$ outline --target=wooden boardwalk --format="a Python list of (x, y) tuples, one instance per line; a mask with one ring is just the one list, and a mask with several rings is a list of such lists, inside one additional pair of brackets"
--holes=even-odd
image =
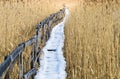
[(37, 76), (36, 74), (35, 79), (64, 79), (66, 78), (66, 74), (65, 70), (66, 64), (65, 59), (63, 55), (63, 51), (62, 49), (64, 45), (64, 24), (62, 21), (61, 23), (54, 27), (51, 34), (50, 38), (47, 42), (45, 47), (43, 49), (43, 54), (40, 59), (40, 69), (38, 71)]
[(40, 58), (40, 67), (38, 71), (36, 77), (35, 75), (35, 79), (66, 79), (67, 74), (65, 70), (66, 66), (66, 62), (63, 54), (63, 50), (62, 50), (64, 46), (64, 41), (65, 37), (64, 32), (64, 28), (65, 22), (69, 14), (69, 10), (67, 8), (65, 11), (66, 15), (62, 22), (55, 26), (52, 30), (51, 35), (49, 39), (46, 43), (46, 45), (42, 50), (42, 56)]

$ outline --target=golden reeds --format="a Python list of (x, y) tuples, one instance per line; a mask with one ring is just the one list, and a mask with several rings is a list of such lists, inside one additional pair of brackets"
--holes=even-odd
[(66, 37), (65, 44), (65, 55), (67, 63), (67, 69), (68, 75), (67, 79), (119, 79), (120, 77), (120, 34), (120, 15), (117, 15), (120, 13), (119, 4), (114, 3), (108, 4), (110, 3), (102, 3), (92, 4), (88, 2), (87, 4), (82, 3), (84, 4), (82, 5), (80, 4), (75, 7), (75, 8), (71, 10), (71, 14), (67, 23), (66, 22), (65, 33)]
[[(60, 9), (61, 8), (63, 3), (65, 3), (68, 7), (70, 11), (70, 15), (65, 27), (65, 38), (66, 36), (65, 42), (64, 53), (66, 58), (67, 64), (67, 69), (66, 69), (68, 74), (67, 79), (119, 79), (120, 77), (120, 7), (120, 1), (118, 0), (74, 0), (76, 1), (68, 0), (62, 1), (62, 0), (58, 2), (54, 0), (45, 0), (47, 1), (41, 0), (33, 0), (35, 1), (27, 0), (18, 1), (14, 0), (10, 0), (12, 1), (5, 1), (0, 3), (0, 62), (4, 61), (4, 56), (9, 55), (10, 52), (15, 48), (17, 44), (31, 37), (35, 32), (35, 25), (47, 16), (52, 13)], [(29, 47), (26, 51), (30, 52)], [(23, 53), (26, 54), (26, 58), (24, 59), (27, 59), (27, 54)]]

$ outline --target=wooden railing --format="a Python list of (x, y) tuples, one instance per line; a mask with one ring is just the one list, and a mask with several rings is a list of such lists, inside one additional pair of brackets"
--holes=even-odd
[[(35, 74), (37, 70), (37, 68), (36, 64), (40, 64), (36, 61), (39, 61), (39, 58), (41, 53), (41, 49), (40, 47), (42, 43), (47, 41), (49, 38), (51, 31), (53, 27), (54, 26), (61, 21), (62, 21), (65, 15), (65, 8), (62, 9), (56, 13), (50, 15), (49, 17), (45, 19), (36, 26), (36, 34), (30, 39), (20, 44), (12, 51), (10, 55), (6, 57), (4, 61), (0, 66), (0, 79), (10, 79), (11, 74), (12, 71), (16, 62), (19, 62), (19, 79), (27, 79)], [(31, 69), (28, 71), (24, 71), (23, 66), (24, 66), (23, 63), (24, 61), (23, 56), (23, 52), (26, 47), (29, 47), (27, 46), (32, 46), (31, 52), (31, 56), (28, 57), (31, 57), (29, 62), (30, 62)], [(12, 78), (11, 79), (15, 79), (13, 78)]]

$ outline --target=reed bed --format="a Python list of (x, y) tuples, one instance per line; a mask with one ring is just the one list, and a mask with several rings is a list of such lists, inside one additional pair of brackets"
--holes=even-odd
[(97, 2), (99, 3), (93, 1), (88, 2), (84, 1), (78, 1), (78, 5), (73, 9), (72, 8), (70, 12), (71, 14), (66, 24), (65, 31), (66, 38), (65, 43), (65, 55), (67, 63), (67, 69), (66, 69), (68, 73), (67, 79), (119, 79), (120, 77), (120, 14), (119, 16), (120, 10), (120, 6), (118, 2), (116, 4), (116, 1), (110, 2), (107, 1), (103, 3), (104, 2)]
[[(120, 14), (120, 5), (120, 1), (118, 0), (68, 0), (62, 1), (64, 0), (58, 1), (60, 0), (45, 0), (47, 1), (41, 0), (7, 0), (5, 1), (1, 0), (0, 3), (0, 56), (0, 63), (4, 61), (4, 56), (9, 55), (12, 50), (20, 43), (28, 39), (33, 35), (35, 34), (35, 25), (50, 14), (55, 12), (59, 10), (62, 6), (64, 3), (68, 7), (70, 11), (70, 15), (65, 25), (65, 40), (64, 53), (67, 63), (67, 68), (66, 70), (68, 74), (67, 75), (67, 79), (119, 79), (120, 77)], [(25, 54), (25, 58), (23, 59), (27, 60), (31, 51), (30, 49), (29, 51), (29, 46), (24, 53)], [(23, 69), (27, 70), (28, 65), (24, 64), (25, 68)], [(16, 75), (13, 74), (14, 79)], [(19, 73), (19, 70), (16, 72)]]

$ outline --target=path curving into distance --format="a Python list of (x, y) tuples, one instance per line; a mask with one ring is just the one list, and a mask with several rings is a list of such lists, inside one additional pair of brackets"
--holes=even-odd
[(43, 50), (43, 54), (40, 58), (40, 68), (39, 68), (37, 73), (35, 77), (33, 78), (36, 79), (66, 79), (67, 74), (65, 70), (66, 66), (66, 62), (64, 57), (63, 55), (63, 51), (62, 49), (64, 45), (64, 37), (65, 39), (64, 31), (64, 27), (65, 21), (66, 21), (69, 14), (69, 9), (68, 11), (67, 7), (65, 11), (66, 13), (65, 17), (62, 22), (55, 26), (52, 30), (51, 35), (49, 39), (46, 43), (45, 47), (41, 50)]

